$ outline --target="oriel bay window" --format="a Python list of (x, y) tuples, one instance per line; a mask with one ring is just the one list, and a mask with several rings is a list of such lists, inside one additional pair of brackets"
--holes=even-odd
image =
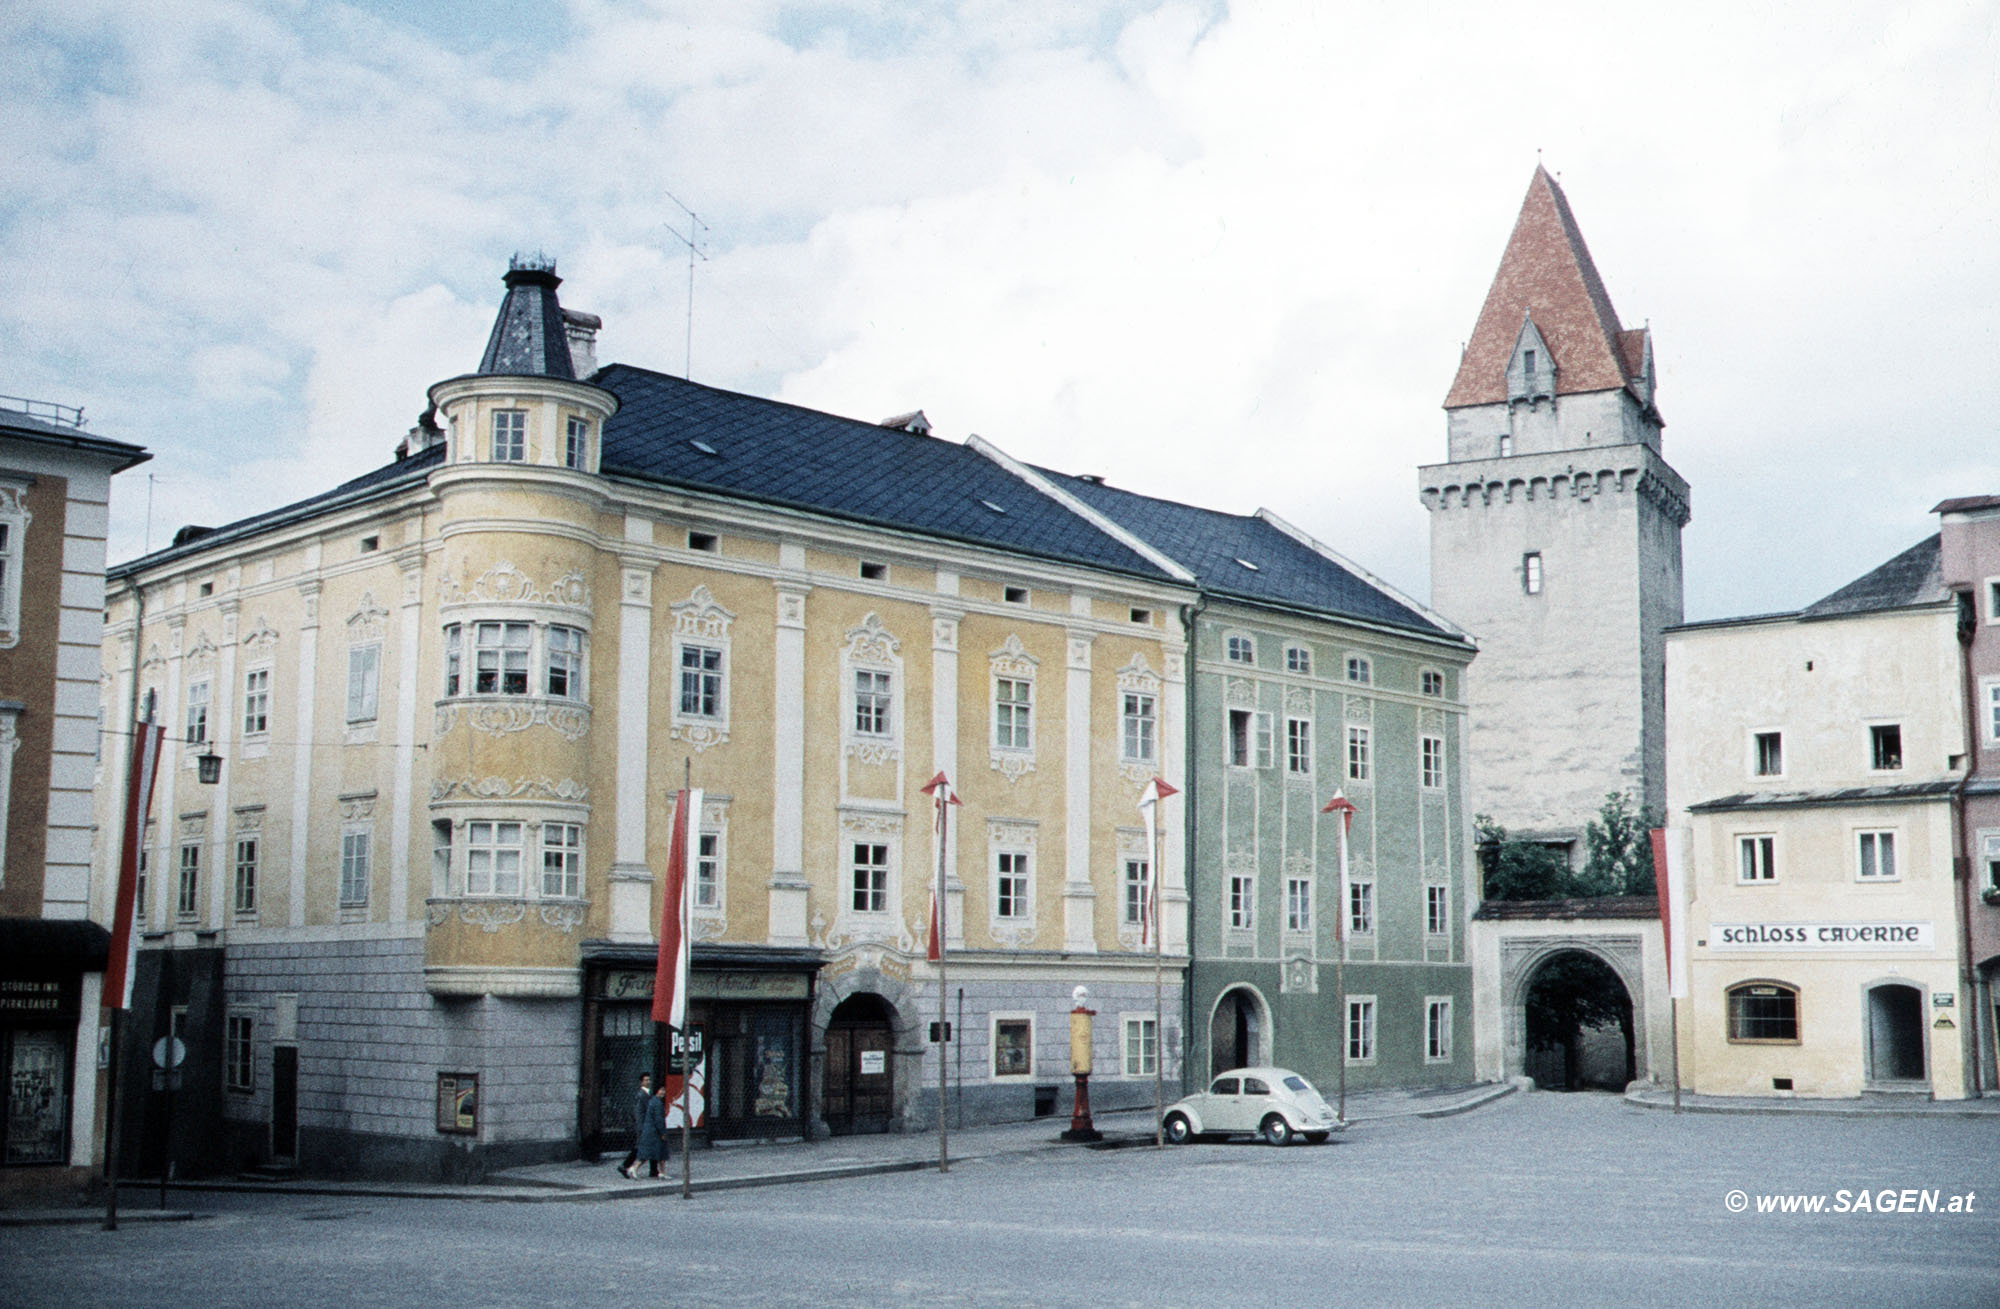
[[(441, 820), (433, 824), (435, 876), (449, 886), (453, 881), (453, 863), (458, 862), (463, 870), (463, 894), (470, 897), (577, 899), (584, 895), (584, 829), (580, 824), (554, 821), (535, 823), (503, 819), (480, 818), (454, 824)], [(532, 860), (539, 854), (540, 878), (526, 876)]]
[(465, 890), (468, 896), (517, 896), (521, 893), (524, 825), (519, 822), (472, 821), (464, 825), (466, 836)]
[[(580, 701), (587, 697), (587, 633), (578, 627), (514, 620), (484, 620), (445, 626), (443, 696), (527, 696), (535, 693), (554, 699)], [(372, 704), (373, 669), (368, 674)]]
[(576, 824), (544, 823), (541, 828), (542, 862), (543, 866), (541, 894), (545, 898), (581, 898), (583, 885), (582, 848), (582, 827)]

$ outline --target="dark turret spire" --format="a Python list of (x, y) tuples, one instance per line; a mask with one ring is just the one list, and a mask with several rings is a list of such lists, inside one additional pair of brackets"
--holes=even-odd
[(529, 258), (515, 255), (504, 278), (507, 292), (477, 371), (480, 375), (546, 376), (572, 380), (576, 379), (561, 308), (555, 291), (561, 280), (556, 274), (554, 260), (539, 255)]

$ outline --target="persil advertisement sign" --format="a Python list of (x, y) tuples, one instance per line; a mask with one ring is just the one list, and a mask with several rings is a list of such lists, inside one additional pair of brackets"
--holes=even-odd
[(1935, 949), (1932, 922), (1859, 921), (1855, 922), (1784, 922), (1718, 923), (1711, 926), (1707, 940), (1709, 949), (1719, 952), (1845, 952), (1868, 953), (1897, 952), (1929, 953)]

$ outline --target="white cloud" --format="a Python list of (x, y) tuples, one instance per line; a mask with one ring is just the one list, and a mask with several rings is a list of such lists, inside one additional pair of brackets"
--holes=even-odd
[[(981, 432), (1017, 455), (1223, 509), (1271, 507), (1418, 595), (1428, 590), (1414, 466), (1443, 456), (1441, 401), (1540, 148), (1559, 170), (1621, 314), (1656, 330), (1669, 455), (1695, 485), (1687, 580), (1693, 616), (1794, 606), (1833, 588), (1932, 530), (1925, 511), (1943, 493), (1994, 489), (2000, 144), (1996, 21), (1978, 8), (1854, 3), (1793, 14), (1720, 3), (1629, 13), (1576, 2), (1520, 13), (1469, 4), (1386, 6), (1017, 3), (639, 6), (575, 0), (532, 51), (501, 26), (454, 42), (347, 5), (182, 0), (170, 7), (21, 2), (0, 15), (0, 130), (20, 146), (0, 215), (0, 389), (90, 406), (97, 430), (154, 448), (158, 518), (207, 522), (328, 486), (384, 457), (423, 406), (425, 386), (474, 363), (510, 251), (543, 247), (561, 257), (566, 302), (606, 317), (600, 356), (679, 371), (687, 350), (683, 198), (710, 223), (696, 275), (695, 377), (871, 418), (922, 405), (949, 435)], [(121, 488), (113, 555), (136, 551), (144, 528)]]

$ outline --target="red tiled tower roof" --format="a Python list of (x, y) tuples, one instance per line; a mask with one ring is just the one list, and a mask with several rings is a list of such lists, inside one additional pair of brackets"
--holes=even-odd
[(1506, 371), (1526, 316), (1531, 316), (1554, 358), (1558, 395), (1618, 389), (1643, 376), (1646, 329), (1623, 330), (1559, 184), (1538, 164), (1497, 272), (1444, 405), (1446, 409), (1507, 401)]

